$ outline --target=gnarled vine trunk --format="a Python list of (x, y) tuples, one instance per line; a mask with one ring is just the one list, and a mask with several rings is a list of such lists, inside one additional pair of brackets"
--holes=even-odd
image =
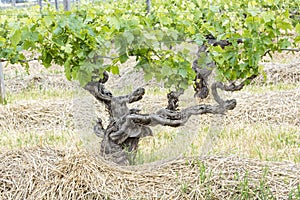
[[(178, 109), (179, 96), (183, 94), (183, 90), (170, 92), (167, 96), (168, 100), (168, 107), (160, 109), (154, 113), (140, 113), (140, 110), (136, 109), (129, 109), (128, 104), (141, 100), (145, 92), (145, 88), (138, 88), (130, 94), (123, 96), (115, 96), (105, 88), (105, 84), (109, 78), (108, 73), (104, 71), (103, 78), (98, 81), (90, 81), (85, 87), (96, 99), (104, 103), (110, 116), (109, 125), (105, 128), (103, 127), (101, 119), (98, 119), (97, 123), (94, 128), (95, 133), (99, 136), (103, 137), (101, 144), (101, 155), (107, 159), (109, 159), (116, 163), (123, 165), (128, 165), (135, 157), (140, 139), (144, 137), (153, 135), (150, 127), (158, 125), (176, 127), (184, 125), (192, 115), (213, 114), (224, 114), (226, 111), (234, 109), (236, 105), (236, 99), (224, 100), (219, 96), (217, 89), (228, 91), (234, 91), (242, 89), (246, 80), (238, 84), (236, 85), (233, 81), (230, 85), (226, 85), (220, 82), (216, 82), (211, 85), (211, 93), (216, 102), (216, 105), (204, 105), (206, 104), (192, 106), (181, 110)], [(195, 61), (192, 67), (196, 73), (195, 84), (195, 97), (206, 98), (209, 93), (207, 78), (211, 73), (214, 63), (206, 63), (208, 67), (204, 68), (199, 67)], [(199, 48), (199, 52), (206, 54), (207, 47), (203, 46)], [(255, 76), (251, 76), (248, 80), (252, 80)], [(216, 45), (229, 45), (221, 43)]]
[[(146, 114), (142, 113), (137, 109), (129, 109), (127, 105), (143, 98), (145, 91), (142, 87), (125, 96), (119, 96), (115, 97), (111, 92), (105, 89), (104, 79), (99, 80), (101, 81), (89, 82), (85, 88), (100, 101), (105, 103), (107, 109), (110, 115), (110, 120), (109, 124), (105, 129), (100, 118), (95, 126), (95, 133), (99, 136), (103, 137), (101, 144), (101, 155), (104, 157), (122, 165), (128, 165), (130, 160), (134, 158), (138, 145), (140, 139), (146, 136), (151, 136), (152, 134), (150, 127), (158, 125), (176, 127), (184, 125), (192, 115), (198, 115), (210, 113), (213, 114), (222, 114), (229, 110), (235, 109), (236, 102), (234, 99), (230, 100), (222, 100), (217, 93), (217, 88), (228, 90), (232, 88), (221, 83), (214, 83), (212, 86), (212, 94), (218, 104), (214, 105), (197, 105), (180, 110), (178, 110), (178, 99), (182, 92), (172, 92), (168, 94), (169, 103), (167, 108), (163, 108), (154, 113)], [(105, 77), (109, 77), (105, 72)]]

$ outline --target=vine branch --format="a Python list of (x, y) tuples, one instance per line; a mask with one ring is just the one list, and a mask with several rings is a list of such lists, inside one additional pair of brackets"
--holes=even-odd
[[(168, 107), (160, 109), (156, 112), (148, 114), (140, 113), (140, 109), (133, 108), (129, 109), (128, 104), (141, 100), (145, 93), (145, 88), (138, 88), (128, 95), (120, 96), (115, 96), (104, 87), (109, 77), (107, 72), (104, 72), (103, 76), (100, 80), (89, 82), (84, 88), (99, 100), (105, 104), (110, 116), (110, 120), (109, 125), (105, 128), (102, 123), (102, 119), (98, 119), (95, 125), (94, 130), (97, 136), (103, 137), (101, 144), (101, 155), (119, 164), (125, 165), (129, 164), (130, 159), (134, 159), (140, 138), (153, 135), (152, 131), (150, 127), (159, 125), (164, 126), (176, 127), (184, 125), (192, 115), (213, 114), (223, 114), (228, 110), (232, 110), (236, 105), (236, 100), (219, 101), (217, 105), (196, 105), (180, 110), (178, 108), (179, 97), (183, 94), (183, 90), (170, 92), (167, 96), (168, 98)], [(217, 84), (218, 88), (228, 89), (232, 89), (234, 85), (226, 86)]]

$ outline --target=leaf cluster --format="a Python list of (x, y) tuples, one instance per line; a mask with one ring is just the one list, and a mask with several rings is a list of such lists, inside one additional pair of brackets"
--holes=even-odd
[[(39, 56), (39, 59), (45, 67), (49, 67), (54, 63), (64, 66), (66, 76), (69, 80), (76, 79), (83, 85), (92, 80), (93, 75), (101, 76), (105, 70), (118, 75), (121, 64), (126, 63), (131, 57), (136, 59), (135, 67), (144, 71), (146, 81), (154, 78), (158, 81), (163, 81), (166, 87), (186, 88), (194, 82), (195, 73), (191, 67), (195, 57), (192, 53), (193, 49), (187, 44), (204, 45), (208, 47), (209, 54), (199, 57), (200, 67), (205, 67), (208, 62), (214, 61), (220, 78), (226, 80), (244, 79), (260, 73), (261, 69), (259, 62), (266, 53), (271, 53), (292, 46), (299, 46), (300, 36), (300, 24), (295, 16), (300, 5), (300, 1), (266, 0), (257, 1), (247, 0), (215, 0), (211, 1), (153, 0), (151, 12), (147, 14), (144, 3), (132, 1), (114, 1), (100, 2), (92, 6), (88, 4), (68, 12), (58, 12), (49, 6), (40, 13), (37, 7), (30, 10), (14, 10), (15, 15), (11, 16), (0, 13), (0, 58), (13, 63), (21, 63), (28, 67), (26, 52), (30, 51)], [(219, 41), (226, 40), (230, 45), (224, 47), (210, 43), (209, 38)]]

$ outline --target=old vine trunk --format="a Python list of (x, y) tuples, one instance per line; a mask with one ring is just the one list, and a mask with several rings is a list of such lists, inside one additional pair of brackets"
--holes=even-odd
[[(246, 81), (250, 81), (257, 76), (253, 76), (237, 84), (233, 82), (227, 85), (220, 82), (216, 82), (211, 85), (211, 93), (216, 102), (216, 105), (196, 105), (180, 110), (178, 108), (179, 97), (183, 94), (183, 90), (170, 92), (167, 96), (168, 100), (168, 107), (160, 109), (154, 113), (142, 113), (137, 109), (129, 109), (128, 104), (141, 100), (145, 92), (145, 88), (138, 88), (130, 94), (123, 96), (114, 96), (110, 91), (106, 89), (105, 84), (109, 78), (108, 72), (104, 72), (103, 77), (98, 81), (90, 81), (85, 87), (96, 99), (105, 104), (106, 108), (109, 113), (110, 117), (109, 125), (105, 128), (103, 127), (102, 120), (98, 119), (97, 123), (94, 128), (95, 133), (99, 136), (103, 137), (101, 144), (101, 154), (103, 157), (121, 165), (129, 165), (130, 161), (134, 160), (140, 139), (144, 137), (153, 135), (150, 127), (158, 125), (176, 127), (184, 125), (192, 115), (211, 114), (223, 114), (228, 110), (234, 109), (236, 105), (236, 100), (223, 100), (219, 95), (217, 89), (228, 91), (236, 91), (242, 89)], [(206, 63), (205, 67), (199, 67), (196, 61), (193, 64), (193, 68), (196, 73), (195, 82), (195, 97), (202, 98), (206, 98), (209, 93), (207, 79), (214, 67), (214, 62)], [(199, 56), (206, 56), (207, 47), (203, 46), (198, 49)], [(222, 41), (215, 44), (222, 46), (231, 45)], [(211, 40), (213, 44), (214, 40)]]

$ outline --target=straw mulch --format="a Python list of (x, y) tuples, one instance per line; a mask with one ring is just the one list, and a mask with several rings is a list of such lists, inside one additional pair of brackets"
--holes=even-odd
[[(53, 100), (41, 100), (22, 101), (9, 105), (0, 105), (0, 130), (8, 132), (36, 131), (55, 130), (73, 130), (82, 124), (93, 124), (96, 119), (96, 114), (105, 116), (104, 107), (93, 105), (93, 97), (80, 97), (77, 99), (69, 99), (63, 100), (59, 99)], [(294, 89), (294, 90), (278, 92), (272, 92), (261, 94), (252, 94), (244, 92), (235, 93), (230, 96), (232, 98), (236, 98), (238, 103), (237, 107), (233, 110), (227, 113), (225, 119), (226, 124), (237, 123), (255, 123), (259, 122), (272, 124), (282, 124), (282, 123), (299, 126), (300, 124), (300, 89)], [(200, 124), (209, 124), (211, 121), (212, 115), (204, 115), (196, 118)], [(161, 106), (155, 104), (156, 99), (152, 98), (153, 99), (147, 99), (148, 104), (142, 104), (142, 106), (153, 106), (155, 110)]]
[(66, 79), (64, 74), (30, 74), (32, 75), (14, 77), (10, 79), (5, 82), (6, 86), (6, 90), (13, 94), (16, 94), (25, 91), (35, 89), (40, 91), (53, 89), (51, 90), (71, 90), (78, 89), (78, 84), (74, 84), (73, 82), (69, 81)]
[(299, 83), (300, 81), (300, 64), (299, 59), (300, 61), (300, 55), (299, 58), (295, 63), (282, 64), (276, 63), (269, 62), (271, 63), (264, 63), (265, 68), (264, 69), (264, 70), (266, 74), (266, 78), (262, 75), (257, 78), (254, 80), (254, 84), (279, 84), (277, 83), (292, 84)]
[(295, 89), (286, 91), (273, 91), (266, 93), (257, 94), (253, 94), (245, 92), (241, 92), (232, 94), (231, 98), (237, 98), (237, 106), (234, 110), (227, 113), (226, 118), (228, 123), (242, 121), (249, 123), (255, 123), (260, 122), (265, 123), (267, 122), (273, 124), (287, 124), (296, 125), (300, 126), (300, 88)]
[(62, 150), (40, 147), (41, 148), (12, 150), (3, 152), (0, 156), (0, 199), (7, 199), (131, 199), (239, 199), (243, 198), (257, 199), (264, 198), (286, 199), (290, 196), (295, 199), (299, 196), (300, 172), (300, 166), (290, 163), (283, 163), (265, 162), (234, 157), (202, 157), (190, 159), (181, 158), (163, 163), (140, 166), (122, 167), (109, 163), (78, 150)]
[(64, 130), (74, 126), (73, 123), (72, 105), (70, 100), (37, 100), (35, 101), (21, 101), (15, 104), (4, 105), (0, 105), (0, 130), (8, 132), (36, 131), (55, 130)]
[(44, 67), (37, 61), (32, 61), (34, 62), (30, 62), (30, 67), (28, 73), (25, 68), (17, 64), (7, 64), (9, 65), (4, 64), (5, 83), (6, 87), (6, 91), (13, 94), (17, 94), (17, 93), (32, 89), (44, 90), (53, 89), (73, 90), (73, 89), (78, 87), (77, 85), (67, 80), (64, 74), (63, 67), (57, 65), (53, 65), (48, 69)]

